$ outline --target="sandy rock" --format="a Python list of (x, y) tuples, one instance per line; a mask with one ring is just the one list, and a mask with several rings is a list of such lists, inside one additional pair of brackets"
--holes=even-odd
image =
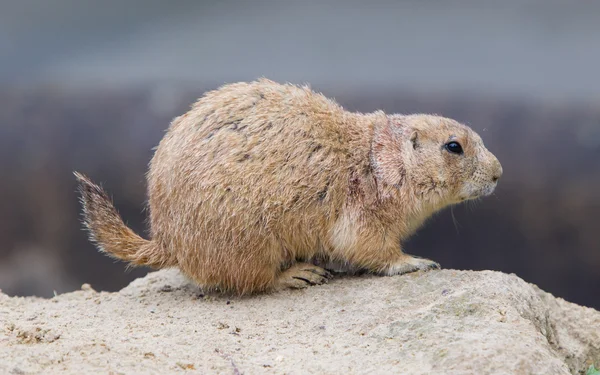
[(582, 373), (593, 363), (600, 364), (600, 312), (558, 299), (513, 275), (489, 271), (479, 272), (446, 270), (392, 277), (339, 277), (324, 286), (240, 299), (226, 296), (206, 295), (174, 270), (154, 272), (132, 283), (118, 293), (96, 292), (87, 284), (81, 290), (47, 299), (9, 297), (0, 293), (0, 374), (56, 373), (153, 374), (177, 373), (272, 374), (572, 374)]

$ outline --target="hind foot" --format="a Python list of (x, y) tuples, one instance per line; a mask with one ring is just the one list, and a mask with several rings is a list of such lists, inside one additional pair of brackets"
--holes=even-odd
[(311, 285), (318, 285), (327, 283), (330, 278), (332, 278), (332, 274), (323, 268), (307, 263), (296, 263), (282, 273), (277, 280), (277, 289), (279, 290), (288, 288), (297, 289), (305, 288)]

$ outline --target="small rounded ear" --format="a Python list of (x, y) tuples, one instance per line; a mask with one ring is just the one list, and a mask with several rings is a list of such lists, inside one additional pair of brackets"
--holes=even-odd
[(419, 145), (418, 142), (418, 132), (415, 130), (413, 130), (410, 136), (410, 140), (413, 147), (413, 149), (417, 149)]
[(402, 142), (406, 142), (407, 138), (409, 140), (412, 146), (413, 150), (419, 148), (419, 139), (418, 130), (412, 127), (409, 123), (409, 121), (406, 116), (400, 115), (393, 115), (389, 117), (390, 120), (389, 124), (394, 133), (398, 134), (402, 138)]

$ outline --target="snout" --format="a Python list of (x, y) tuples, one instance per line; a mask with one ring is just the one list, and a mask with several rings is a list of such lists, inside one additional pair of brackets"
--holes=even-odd
[(502, 176), (503, 172), (503, 169), (501, 164), (498, 159), (494, 156), (493, 158), (494, 158), (492, 162), (492, 169), (491, 167), (492, 173), (492, 182), (497, 183)]
[(464, 185), (459, 196), (459, 201), (469, 200), (491, 195), (496, 189), (499, 179), (502, 177), (503, 171), (502, 165), (495, 156), (488, 151), (483, 158), (479, 159), (481, 163), (469, 180)]
[(491, 153), (489, 155), (491, 159), (490, 166), (490, 174), (491, 182), (487, 183), (484, 189), (482, 195), (487, 196), (491, 195), (494, 192), (499, 180), (502, 176), (503, 170), (502, 166), (498, 159)]

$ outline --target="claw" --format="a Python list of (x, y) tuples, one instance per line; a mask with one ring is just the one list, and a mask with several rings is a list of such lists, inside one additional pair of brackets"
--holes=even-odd
[(312, 286), (312, 285), (316, 285), (316, 283), (309, 280), (305, 278), (299, 277), (292, 277), (295, 279), (303, 281)]
[(278, 282), (279, 288), (292, 288), (296, 289), (300, 288), (304, 288), (310, 285), (318, 285), (326, 283), (334, 276), (328, 271), (320, 267), (311, 264), (299, 263), (294, 265), (280, 275)]

